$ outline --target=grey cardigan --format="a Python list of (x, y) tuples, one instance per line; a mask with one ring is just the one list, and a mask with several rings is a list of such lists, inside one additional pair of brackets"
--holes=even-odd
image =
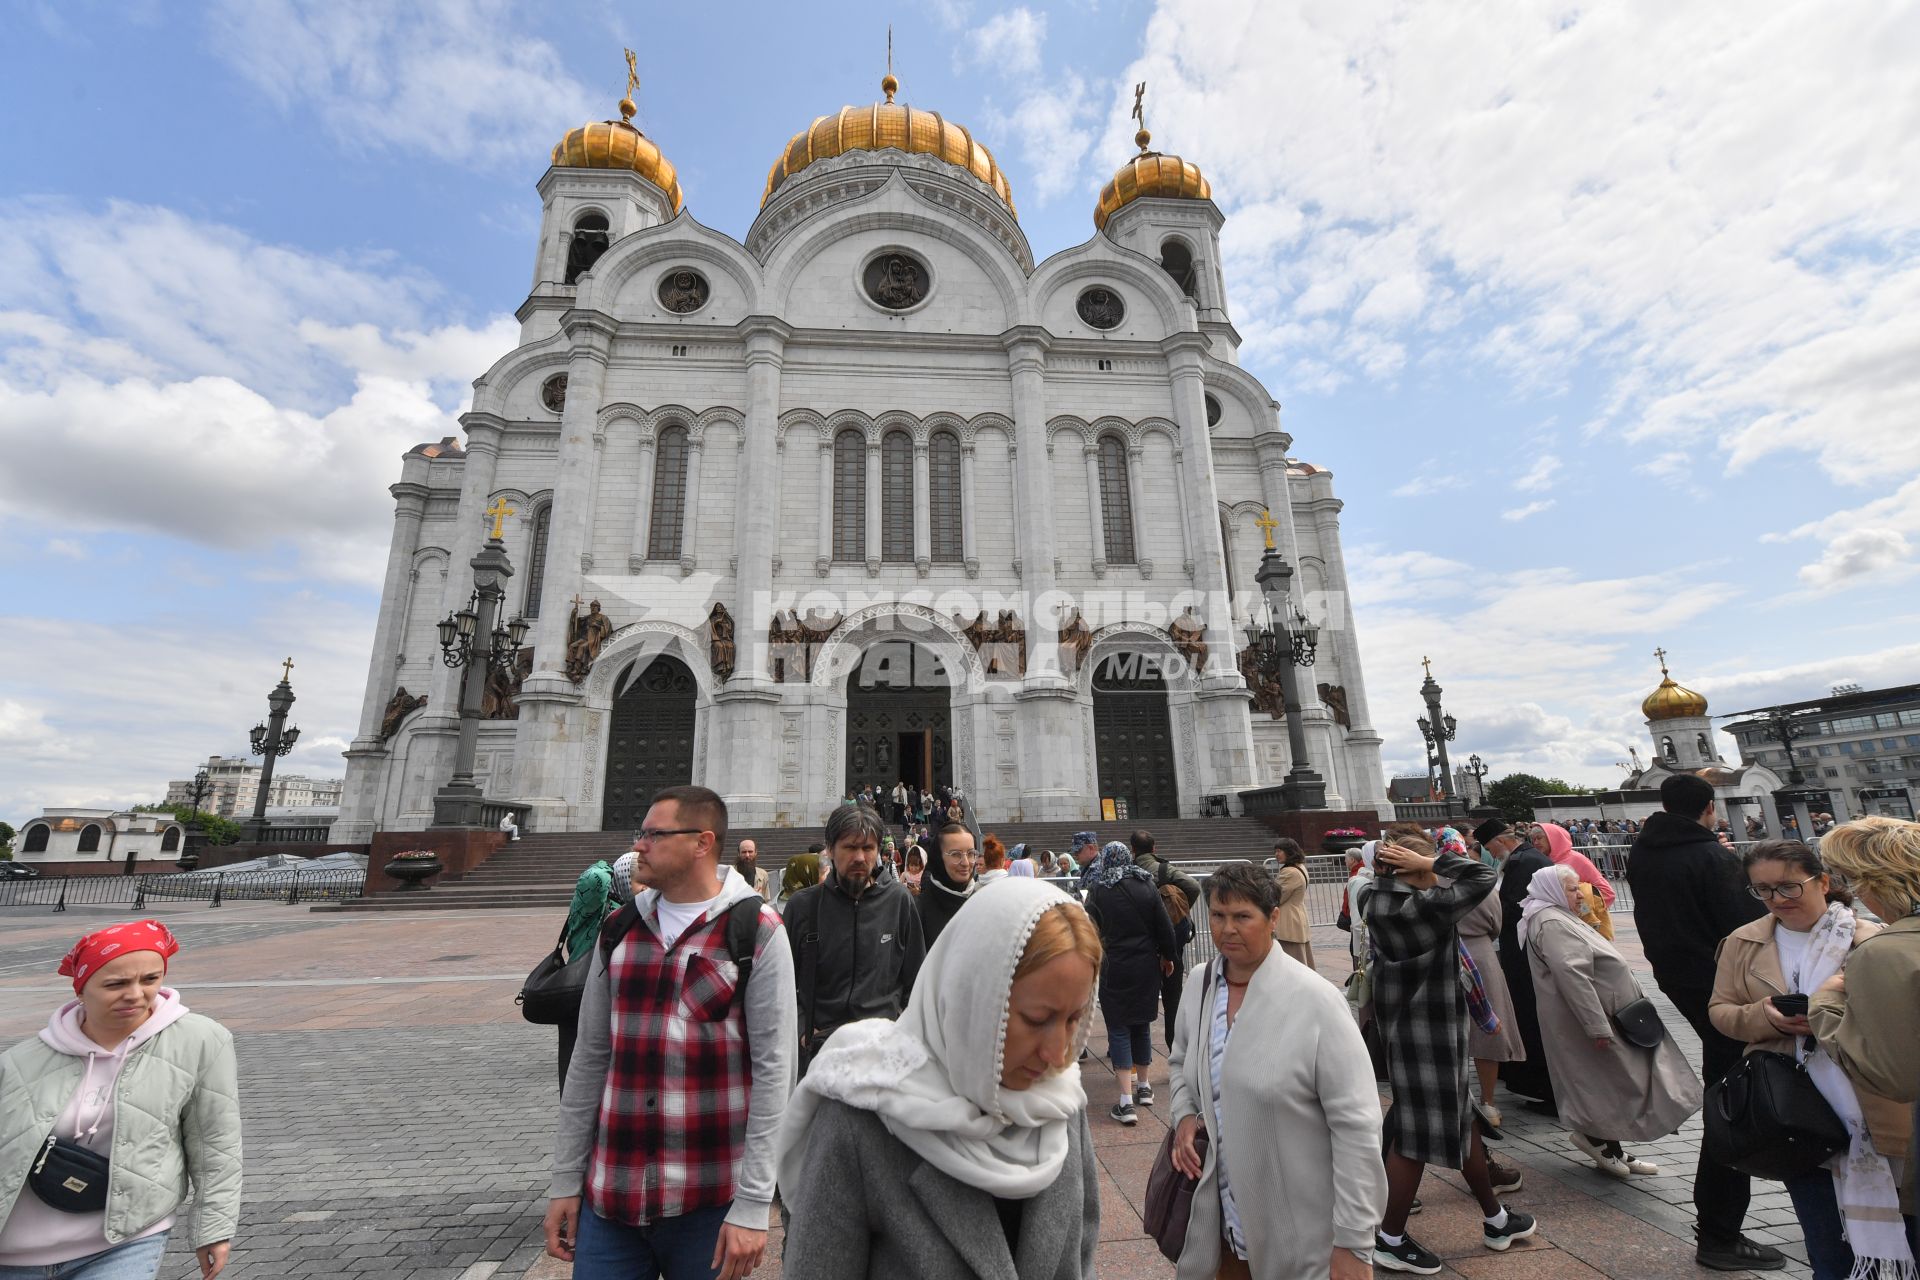
[(1085, 1110), (1069, 1131), (1069, 1150), (1062, 1171), (1053, 1183), (1025, 1203), (1017, 1249), (1010, 1249), (992, 1197), (931, 1166), (892, 1135), (876, 1114), (830, 1100), (821, 1103), (810, 1125), (801, 1186), (779, 1188), (791, 1215), (782, 1264), (784, 1280), (854, 1280), (858, 1277), (928, 1280), (1079, 1280), (1094, 1276), (1094, 1251), (1099, 1239), (1098, 1176)]

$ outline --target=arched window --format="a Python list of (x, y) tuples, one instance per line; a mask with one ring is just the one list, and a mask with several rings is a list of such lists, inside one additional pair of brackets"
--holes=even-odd
[(834, 442), (833, 537), (833, 559), (842, 562), (862, 562), (865, 558), (866, 455), (866, 438), (859, 430), (847, 429), (837, 435)]
[(589, 271), (609, 246), (609, 225), (606, 217), (598, 213), (588, 213), (580, 218), (575, 224), (569, 250), (564, 283), (571, 285), (576, 283), (580, 275)]
[(890, 563), (911, 563), (914, 559), (914, 527), (917, 495), (914, 490), (913, 439), (904, 431), (891, 431), (882, 440), (882, 561)]
[(96, 824), (88, 824), (80, 833), (76, 851), (82, 853), (99, 852), (101, 834), (101, 828)]
[(36, 823), (28, 827), (24, 839), (22, 850), (26, 854), (44, 853), (48, 848), (50, 829), (45, 823)]
[(527, 558), (527, 583), (523, 615), (528, 618), (537, 617), (539, 613), (551, 518), (551, 502), (541, 505), (534, 515), (532, 537)]
[(1197, 298), (1195, 279), (1196, 275), (1191, 251), (1184, 242), (1177, 239), (1169, 239), (1162, 244), (1161, 266), (1189, 298)]
[(179, 847), (181, 835), (181, 827), (168, 827), (163, 837), (161, 848), (162, 852), (175, 852)]
[(1710, 761), (1715, 757), (1708, 738), (1705, 733), (1696, 734), (1696, 744), (1702, 759)]
[(1671, 736), (1662, 736), (1661, 741), (1661, 751), (1664, 758), (1670, 762), (1677, 762), (1677, 751), (1674, 741)]
[(1118, 437), (1108, 435), (1101, 438), (1098, 448), (1098, 458), (1105, 553), (1105, 561), (1110, 564), (1131, 564), (1136, 562), (1133, 521), (1130, 504), (1128, 461), (1124, 444)]
[(927, 497), (930, 514), (931, 536), (931, 558), (936, 563), (961, 563), (964, 559), (961, 464), (961, 445), (952, 432), (940, 431), (931, 436), (929, 461), (930, 491)]
[(657, 443), (647, 555), (649, 560), (678, 560), (682, 555), (689, 435), (683, 426), (676, 424), (667, 427), (660, 432)]

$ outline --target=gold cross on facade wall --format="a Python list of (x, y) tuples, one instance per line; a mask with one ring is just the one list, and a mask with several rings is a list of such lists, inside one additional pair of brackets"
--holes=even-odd
[(491, 540), (498, 540), (502, 539), (502, 528), (504, 520), (513, 514), (515, 509), (509, 506), (504, 498), (496, 498), (493, 504), (486, 509), (483, 514), (492, 520)]

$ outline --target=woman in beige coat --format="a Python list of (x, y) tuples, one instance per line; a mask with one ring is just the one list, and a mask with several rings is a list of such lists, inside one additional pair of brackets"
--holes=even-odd
[(1567, 1084), (1556, 1093), (1561, 1121), (1570, 1128), (1569, 1142), (1613, 1177), (1658, 1173), (1657, 1166), (1626, 1156), (1620, 1140), (1651, 1141), (1674, 1131), (1702, 1105), (1701, 1083), (1670, 1035), (1649, 1051), (1628, 1043), (1614, 1025), (1613, 1014), (1644, 995), (1617, 949), (1577, 916), (1579, 876), (1569, 868), (1554, 865), (1534, 873), (1518, 930), (1535, 982), (1541, 1033), (1552, 1077)]
[(1311, 970), (1315, 968), (1312, 950), (1307, 898), (1308, 877), (1306, 855), (1298, 843), (1282, 836), (1274, 842), (1275, 879), (1279, 890), (1279, 904), (1275, 918), (1274, 935), (1283, 950)]

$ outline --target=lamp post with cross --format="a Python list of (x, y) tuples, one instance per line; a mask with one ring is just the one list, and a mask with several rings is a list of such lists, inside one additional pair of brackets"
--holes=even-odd
[(269, 799), (276, 760), (290, 753), (299, 738), (299, 728), (286, 726), (287, 715), (296, 699), (290, 685), (290, 673), (294, 663), (290, 657), (283, 662), (283, 677), (270, 693), (268, 699), (270, 717), (266, 723), (256, 724), (250, 732), (251, 753), (264, 757), (252, 816), (243, 827), (242, 840), (251, 843), (263, 842), (267, 837), (266, 809)]
[(1324, 809), (1326, 805), (1326, 782), (1309, 764), (1296, 668), (1313, 665), (1316, 655), (1319, 629), (1301, 612), (1289, 594), (1294, 570), (1276, 550), (1272, 533), (1280, 524), (1265, 510), (1255, 524), (1265, 535), (1265, 548), (1255, 579), (1266, 602), (1267, 617), (1265, 628), (1255, 627), (1251, 638), (1261, 665), (1280, 680), (1292, 765), (1280, 788), (1283, 801), (1289, 809)]
[(1456, 736), (1457, 723), (1452, 715), (1443, 715), (1440, 701), (1442, 690), (1432, 677), (1430, 658), (1423, 657), (1422, 662), (1426, 674), (1420, 692), (1428, 710), (1428, 716), (1419, 718), (1417, 722), (1430, 753), (1437, 756), (1439, 794), (1450, 815), (1454, 812), (1457, 803), (1446, 746)]
[(503, 623), (500, 616), (506, 581), (514, 574), (502, 540), (502, 524), (515, 510), (498, 498), (484, 513), (492, 522), (489, 539), (470, 563), (474, 578), (474, 590), (466, 608), (450, 614), (437, 625), (443, 660), (450, 668), (464, 669), (459, 696), (459, 732), (452, 778), (435, 794), (433, 827), (474, 827), (486, 825), (483, 814), (484, 796), (473, 776), (485, 689), (491, 669), (514, 670), (528, 626), (524, 617)]

